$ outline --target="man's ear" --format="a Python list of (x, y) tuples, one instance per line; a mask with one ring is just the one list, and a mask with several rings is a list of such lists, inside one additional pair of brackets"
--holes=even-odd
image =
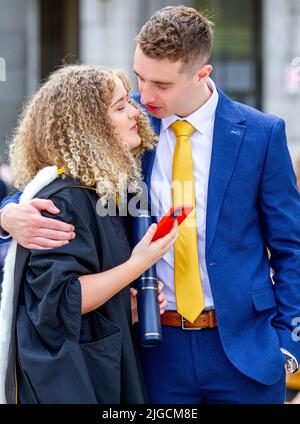
[(199, 69), (197, 73), (198, 81), (205, 80), (208, 78), (211, 73), (213, 69), (213, 67), (209, 64), (205, 64), (207, 65), (204, 65)]

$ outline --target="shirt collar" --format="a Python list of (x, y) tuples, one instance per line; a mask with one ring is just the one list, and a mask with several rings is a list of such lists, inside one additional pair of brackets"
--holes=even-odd
[(176, 115), (172, 115), (162, 119), (162, 131), (165, 131), (171, 124), (177, 120), (185, 120), (192, 124), (196, 130), (203, 134), (206, 132), (214, 118), (218, 102), (219, 96), (215, 84), (212, 79), (208, 78), (207, 84), (212, 91), (212, 95), (211, 96), (206, 103), (199, 108), (191, 114), (186, 117), (182, 118)]

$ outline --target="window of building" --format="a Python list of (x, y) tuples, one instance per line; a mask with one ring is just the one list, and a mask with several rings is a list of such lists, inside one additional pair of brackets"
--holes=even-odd
[(79, 52), (79, 0), (40, 0), (40, 24), (41, 46), (40, 55), (41, 53), (41, 75), (42, 79), (46, 78), (49, 74), (63, 64), (78, 62)]
[(261, 29), (262, 31), (262, 0), (195, 0), (195, 8), (206, 13), (212, 19), (215, 24), (215, 35), (213, 53), (211, 62), (214, 67), (212, 77), (228, 95), (237, 100), (255, 107), (260, 108), (261, 104), (262, 74), (261, 64), (262, 50)]

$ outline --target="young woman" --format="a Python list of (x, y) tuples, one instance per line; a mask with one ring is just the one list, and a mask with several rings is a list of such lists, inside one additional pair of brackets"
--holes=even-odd
[[(99, 216), (95, 210), (100, 197), (103, 204), (121, 193), (119, 174), (125, 175), (132, 188), (138, 190), (138, 182), (141, 176), (139, 161), (145, 149), (151, 149), (154, 136), (144, 116), (128, 98), (129, 85), (124, 75), (107, 69), (83, 66), (68, 66), (54, 73), (26, 107), (11, 148), (11, 162), (16, 174), (16, 186), (24, 191), (20, 202), (36, 196), (43, 199), (51, 199), (60, 211), (58, 218), (75, 226), (76, 237), (61, 247), (51, 250), (24, 249), (18, 244), (14, 263), (13, 252), (9, 255), (4, 284), (1, 311), (3, 322), (9, 321), (11, 325), (6, 332), (10, 334), (6, 358), (2, 363), (0, 393), (6, 402), (35, 403), (144, 403), (146, 399), (140, 368), (132, 336), (132, 322), (129, 284), (164, 255), (176, 240), (177, 226), (166, 236), (156, 242), (151, 242), (156, 226), (152, 225), (144, 237), (131, 253), (124, 221), (121, 216)], [(14, 298), (9, 300), (11, 289), (7, 283), (14, 271)]]

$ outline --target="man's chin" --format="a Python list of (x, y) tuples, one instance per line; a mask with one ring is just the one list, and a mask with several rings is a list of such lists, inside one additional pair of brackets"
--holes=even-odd
[(169, 116), (164, 110), (160, 109), (159, 110), (151, 112), (148, 112), (154, 117), (160, 119), (167, 118), (165, 117)]

